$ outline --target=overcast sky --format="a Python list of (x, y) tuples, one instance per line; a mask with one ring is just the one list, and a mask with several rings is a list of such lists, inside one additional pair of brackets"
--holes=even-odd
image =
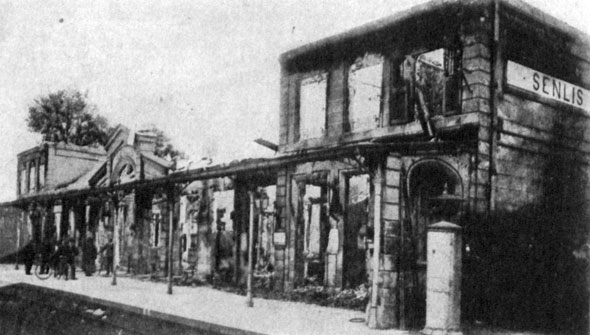
[[(88, 92), (89, 99), (112, 124), (122, 123), (132, 128), (139, 128), (147, 124), (156, 124), (168, 134), (176, 145), (194, 158), (210, 153), (217, 154), (220, 160), (263, 154), (267, 150), (252, 143), (253, 138), (262, 137), (276, 142), (278, 137), (279, 75), (278, 56), (284, 51), (383, 17), (426, 1), (406, 0), (276, 0), (260, 1), (238, 0), (174, 1), (118, 1), (33, 1), (0, 1), (0, 139), (4, 146), (0, 153), (0, 200), (15, 199), (16, 154), (38, 144), (41, 137), (28, 131), (25, 122), (28, 108), (36, 97), (65, 88)], [(590, 0), (567, 1), (529, 0), (531, 4), (563, 20), (590, 34)]]

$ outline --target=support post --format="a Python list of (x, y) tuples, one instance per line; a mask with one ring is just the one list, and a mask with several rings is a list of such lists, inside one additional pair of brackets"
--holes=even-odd
[(26, 211), (21, 214), (21, 218), (17, 223), (17, 231), (16, 252), (16, 259), (15, 270), (19, 270), (19, 256), (21, 245), (21, 234), (23, 222), (26, 218)]
[(254, 224), (254, 192), (248, 192), (249, 196), (250, 203), (249, 212), (249, 221), (248, 244), (248, 259), (247, 288), (247, 307), (253, 307), (252, 287), (253, 267), (253, 246)]
[(174, 238), (173, 240), (174, 234), (173, 229), (174, 207), (174, 194), (173, 187), (171, 185), (167, 195), (169, 223), (168, 236), (169, 241), (168, 244), (168, 248), (167, 252), (168, 256), (168, 286), (167, 293), (172, 295), (173, 291), (173, 244)]
[(114, 254), (112, 268), (112, 280), (111, 285), (117, 285), (117, 274), (116, 274), (118, 266), (120, 254), (119, 231), (119, 204), (118, 199), (115, 198), (113, 201), (114, 207), (114, 215), (113, 236), (114, 248), (113, 252)]
[(54, 205), (53, 208), (54, 222), (56, 230), (56, 234), (55, 236), (57, 241), (59, 241), (60, 240), (62, 231), (61, 232), (62, 218), (62, 206), (60, 202), (59, 205)]
[(374, 225), (373, 256), (371, 292), (369, 313), (367, 323), (369, 328), (378, 328), (378, 311), (379, 273), (380, 261), (381, 239), (381, 208), (382, 192), (383, 170), (382, 164), (379, 164), (376, 172), (374, 176)]
[(427, 294), (426, 325), (422, 333), (426, 335), (462, 335), (460, 328), (461, 258), (462, 247), (461, 236), (461, 227), (449, 222), (441, 221), (428, 227), (427, 244), (427, 281), (426, 288)]

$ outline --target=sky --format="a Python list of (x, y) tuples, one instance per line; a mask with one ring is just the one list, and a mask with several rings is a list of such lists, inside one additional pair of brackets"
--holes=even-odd
[[(40, 136), (27, 130), (26, 119), (28, 109), (38, 97), (63, 89), (78, 90), (87, 93), (88, 99), (111, 124), (121, 123), (135, 130), (153, 123), (166, 132), (176, 146), (196, 161), (204, 156), (214, 156), (220, 161), (270, 154), (268, 150), (252, 142), (259, 137), (278, 143), (279, 79), (278, 55), (290, 49), (370, 22), (426, 1), (412, 0), (210, 0), (184, 1), (142, 0), (34, 1), (30, 0), (0, 1), (0, 140), (4, 145), (0, 153), (0, 201), (15, 199), (17, 154), (40, 143)], [(590, 0), (559, 1), (527, 0), (530, 4), (590, 34)]]

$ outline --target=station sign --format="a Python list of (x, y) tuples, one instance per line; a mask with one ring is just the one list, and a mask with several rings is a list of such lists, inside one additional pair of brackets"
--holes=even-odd
[(511, 61), (507, 61), (507, 65), (506, 78), (507, 84), (534, 94), (541, 97), (566, 104), (583, 109), (590, 114), (590, 91), (575, 85)]

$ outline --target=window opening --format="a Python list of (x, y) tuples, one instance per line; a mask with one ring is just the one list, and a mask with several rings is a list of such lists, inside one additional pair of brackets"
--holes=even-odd
[(307, 139), (320, 137), (325, 134), (327, 89), (327, 82), (328, 74), (326, 72), (308, 77), (301, 81), (300, 90), (300, 107), (299, 111), (300, 139)]
[(302, 261), (296, 264), (298, 276), (302, 276), (303, 282), (313, 284), (321, 284), (327, 279), (324, 278), (328, 240), (328, 235), (330, 227), (327, 210), (327, 196), (328, 188), (326, 184), (326, 176), (321, 173), (314, 173), (311, 175), (296, 177), (292, 178), (293, 188), (293, 199), (297, 202), (293, 203), (296, 209), (298, 242), (296, 252)]
[(21, 180), (20, 182), (21, 190), (21, 194), (25, 194), (28, 192), (27, 177), (27, 166), (25, 163), (24, 166), (22, 168), (20, 175)]
[[(403, 105), (399, 92), (405, 92), (405, 106), (407, 115), (420, 122), (425, 133), (430, 137), (437, 137), (436, 130), (434, 126), (434, 119), (458, 111), (458, 104), (459, 91), (457, 81), (457, 74), (456, 53), (448, 49), (441, 48), (416, 55), (407, 55), (400, 66), (400, 74), (405, 84), (405, 89), (395, 91), (393, 95), (396, 100), (392, 105), (397, 108)], [(399, 112), (392, 114), (399, 116)]]
[(133, 165), (132, 165), (128, 163), (122, 167), (120, 171), (120, 175), (119, 179), (120, 183), (123, 183), (131, 181), (135, 179), (135, 173)]
[(320, 237), (321, 215), (322, 204), (321, 197), (321, 187), (312, 185), (306, 185), (305, 188), (304, 204), (305, 208), (304, 211), (305, 233), (305, 250), (309, 258), (310, 257), (317, 257), (320, 252)]
[(350, 130), (354, 132), (372, 129), (380, 126), (382, 86), (383, 66), (383, 57), (376, 55), (367, 55), (358, 59), (350, 68), (348, 78), (349, 99), (348, 116), (349, 118)]
[(45, 183), (45, 165), (44, 163), (39, 166), (39, 187), (40, 189), (44, 187)]
[(366, 261), (368, 256), (366, 248), (369, 212), (370, 186), (370, 176), (367, 174), (358, 174), (347, 177), (346, 204), (344, 233), (343, 250), (343, 279), (344, 287), (356, 287), (361, 284), (366, 283), (367, 279), (367, 272)]
[(150, 245), (153, 247), (157, 247), (159, 246), (159, 242), (161, 229), (161, 213), (159, 212), (156, 212), (152, 213), (152, 219), (150, 237)]
[(35, 192), (36, 190), (36, 180), (37, 182), (36, 175), (36, 169), (34, 164), (31, 164), (29, 171), (29, 183), (28, 188), (30, 192)]

